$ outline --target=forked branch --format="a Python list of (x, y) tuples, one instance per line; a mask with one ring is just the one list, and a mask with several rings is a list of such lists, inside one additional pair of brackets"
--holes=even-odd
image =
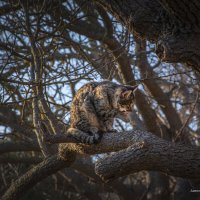
[(160, 138), (148, 132), (139, 130), (133, 130), (131, 131), (127, 131), (116, 133), (105, 133), (100, 143), (92, 145), (88, 145), (77, 143), (71, 143), (76, 141), (69, 140), (68, 143), (64, 143), (60, 144), (60, 156), (50, 157), (30, 170), (25, 174), (13, 183), (2, 198), (4, 200), (19, 198), (23, 193), (40, 181), (55, 172), (72, 164), (75, 158), (75, 154), (87, 154), (92, 155), (101, 153), (116, 152), (101, 159), (96, 165), (96, 173), (105, 181), (109, 181), (116, 178), (143, 170), (153, 170), (163, 172), (173, 176), (175, 176), (192, 179), (200, 179), (200, 149), (193, 146), (187, 146), (183, 144), (176, 144)]

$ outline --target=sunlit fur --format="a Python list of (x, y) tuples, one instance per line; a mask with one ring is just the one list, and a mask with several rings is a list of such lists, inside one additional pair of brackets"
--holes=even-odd
[(71, 125), (68, 130), (68, 134), (75, 138), (82, 143), (92, 144), (100, 141), (101, 137), (104, 132), (109, 132), (113, 131), (113, 121), (116, 115), (120, 114), (124, 112), (131, 112), (134, 104), (134, 95), (136, 87), (121, 85), (114, 83), (110, 81), (104, 81), (102, 82), (92, 82), (86, 84), (78, 90), (72, 102), (71, 109)]

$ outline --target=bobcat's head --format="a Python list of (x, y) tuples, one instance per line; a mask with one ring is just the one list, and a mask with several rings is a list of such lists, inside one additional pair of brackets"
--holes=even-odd
[(136, 91), (138, 86), (128, 86), (124, 85), (126, 86), (121, 86), (119, 87), (115, 90), (114, 99), (113, 105), (115, 109), (122, 113), (131, 112), (133, 108), (135, 100), (135, 91)]

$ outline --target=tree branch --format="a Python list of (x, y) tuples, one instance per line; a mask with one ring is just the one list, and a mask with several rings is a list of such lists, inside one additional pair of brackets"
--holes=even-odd
[(40, 151), (39, 145), (35, 143), (25, 142), (4, 142), (6, 143), (1, 143), (0, 146), (0, 154), (12, 152), (27, 151)]
[(191, 146), (186, 146), (182, 144), (175, 144), (160, 138), (148, 132), (139, 130), (130, 131), (115, 133), (105, 133), (100, 143), (94, 145), (90, 145), (71, 143), (66, 143), (60, 144), (60, 157), (51, 157), (47, 159), (33, 168), (12, 184), (3, 197), (3, 200), (19, 198), (22, 193), (49, 175), (67, 166), (71, 165), (74, 160), (76, 153), (93, 155), (94, 154), (112, 152), (117, 152), (109, 156), (104, 158), (96, 164), (96, 173), (101, 176), (104, 180), (108, 180), (143, 170), (154, 170), (163, 172), (173, 176), (178, 176), (193, 179), (200, 179), (200, 153), (199, 148)]
[[(182, 127), (182, 123), (180, 118), (177, 112), (173, 106), (168, 95), (164, 93), (158, 83), (153, 79), (148, 79), (143, 81), (145, 85), (151, 93), (152, 95), (158, 103), (161, 109), (165, 115), (167, 119), (170, 126), (170, 130), (175, 133), (179, 131)], [(150, 77), (156, 77), (156, 73), (153, 71), (148, 61), (146, 51), (146, 41), (144, 40), (139, 39), (135, 37), (136, 45), (137, 65), (141, 72), (141, 75), (143, 79)]]
[(105, 9), (109, 11), (118, 19), (129, 29), (134, 31), (137, 36), (146, 38), (153, 41), (157, 43), (157, 48), (156, 52), (159, 57), (164, 61), (171, 62), (179, 62), (186, 63), (191, 66), (197, 71), (200, 72), (199, 65), (200, 56), (199, 53), (199, 41), (200, 39), (198, 34), (200, 30), (199, 25), (200, 18), (199, 9), (200, 5), (198, 0), (193, 0), (189, 2), (183, 1), (175, 1), (171, 2), (166, 0), (153, 1), (143, 0), (139, 1), (135, 0), (127, 0), (123, 1), (115, 0), (100, 0), (96, 2), (102, 5)]
[[(154, 170), (163, 172), (173, 176), (180, 176), (180, 177), (193, 179), (195, 178), (199, 179), (200, 177), (197, 172), (200, 172), (200, 153), (199, 148), (191, 146), (187, 146), (182, 144), (176, 144), (162, 139), (148, 132), (139, 130), (133, 130), (131, 131), (115, 133), (105, 133), (100, 143), (99, 144), (89, 145), (81, 144), (76, 141), (69, 139), (62, 137), (55, 142), (64, 142), (60, 139), (64, 138), (66, 143), (59, 144), (59, 150), (60, 154), (64, 159), (68, 158), (69, 151), (81, 154), (90, 154), (90, 155), (102, 153), (113, 152), (117, 152), (111, 156), (110, 156), (103, 159), (97, 164), (96, 169), (98, 174), (106, 180), (110, 178), (113, 174), (111, 173), (116, 173), (118, 177), (139, 171), (144, 170)], [(20, 150), (28, 150), (30, 149), (23, 148)], [(35, 150), (39, 150), (37, 146)], [(114, 162), (117, 160), (117, 163)]]
[(184, 144), (175, 144), (162, 139), (155, 136), (151, 134), (146, 132), (136, 131), (131, 139), (132, 145), (126, 149), (122, 150), (100, 160), (96, 165), (96, 173), (100, 176), (105, 180), (110, 180), (133, 173), (143, 170), (153, 170), (159, 171), (165, 173), (169, 175), (192, 179), (200, 179), (200, 149), (196, 147), (183, 145)]
[(64, 168), (70, 166), (74, 160), (74, 155), (72, 152), (71, 155), (68, 153), (68, 158), (67, 160), (63, 160), (59, 158), (61, 157), (55, 156), (49, 157), (49, 158), (40, 163), (36, 166), (31, 169), (19, 178), (14, 182), (13, 182), (4, 195), (3, 194), (2, 200), (11, 200), (15, 199), (16, 200), (20, 198), (24, 193), (25, 192), (34, 186), (34, 185), (50, 175), (55, 173), (59, 170)]
[(67, 150), (74, 151), (80, 154), (94, 154), (110, 152), (117, 152), (110, 156), (103, 158), (96, 166), (96, 170), (97, 174), (101, 176), (105, 181), (114, 177), (115, 178), (126, 175), (143, 170), (154, 170), (166, 173), (170, 175), (175, 176), (186, 178), (195, 179), (195, 178), (200, 179), (200, 153), (199, 148), (182, 144), (177, 144), (167, 141), (156, 136), (148, 132), (143, 131), (139, 130), (131, 130), (133, 131), (114, 133), (105, 133), (102, 139), (101, 143), (95, 145), (73, 144), (72, 143), (60, 145), (60, 154), (65, 157), (65, 151)]
[(157, 1), (152, 1), (150, 2), (146, 0), (139, 0), (141, 1), (133, 0), (127, 0), (123, 1), (117, 0), (100, 0), (96, 1), (96, 0), (95, 1), (103, 6), (106, 10), (110, 12), (121, 22), (128, 28), (135, 31), (134, 32), (138, 35), (147, 38), (147, 39), (154, 40), (158, 37), (162, 30), (162, 20), (159, 15), (161, 15), (159, 14), (165, 11)]

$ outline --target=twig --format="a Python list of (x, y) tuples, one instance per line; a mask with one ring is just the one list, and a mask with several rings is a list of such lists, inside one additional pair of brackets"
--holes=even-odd
[(190, 113), (189, 117), (188, 117), (183, 125), (179, 131), (176, 135), (174, 141), (175, 143), (177, 140), (182, 134), (184, 130), (189, 123), (190, 119), (191, 119), (195, 108), (199, 98), (199, 91), (198, 91), (195, 101)]

